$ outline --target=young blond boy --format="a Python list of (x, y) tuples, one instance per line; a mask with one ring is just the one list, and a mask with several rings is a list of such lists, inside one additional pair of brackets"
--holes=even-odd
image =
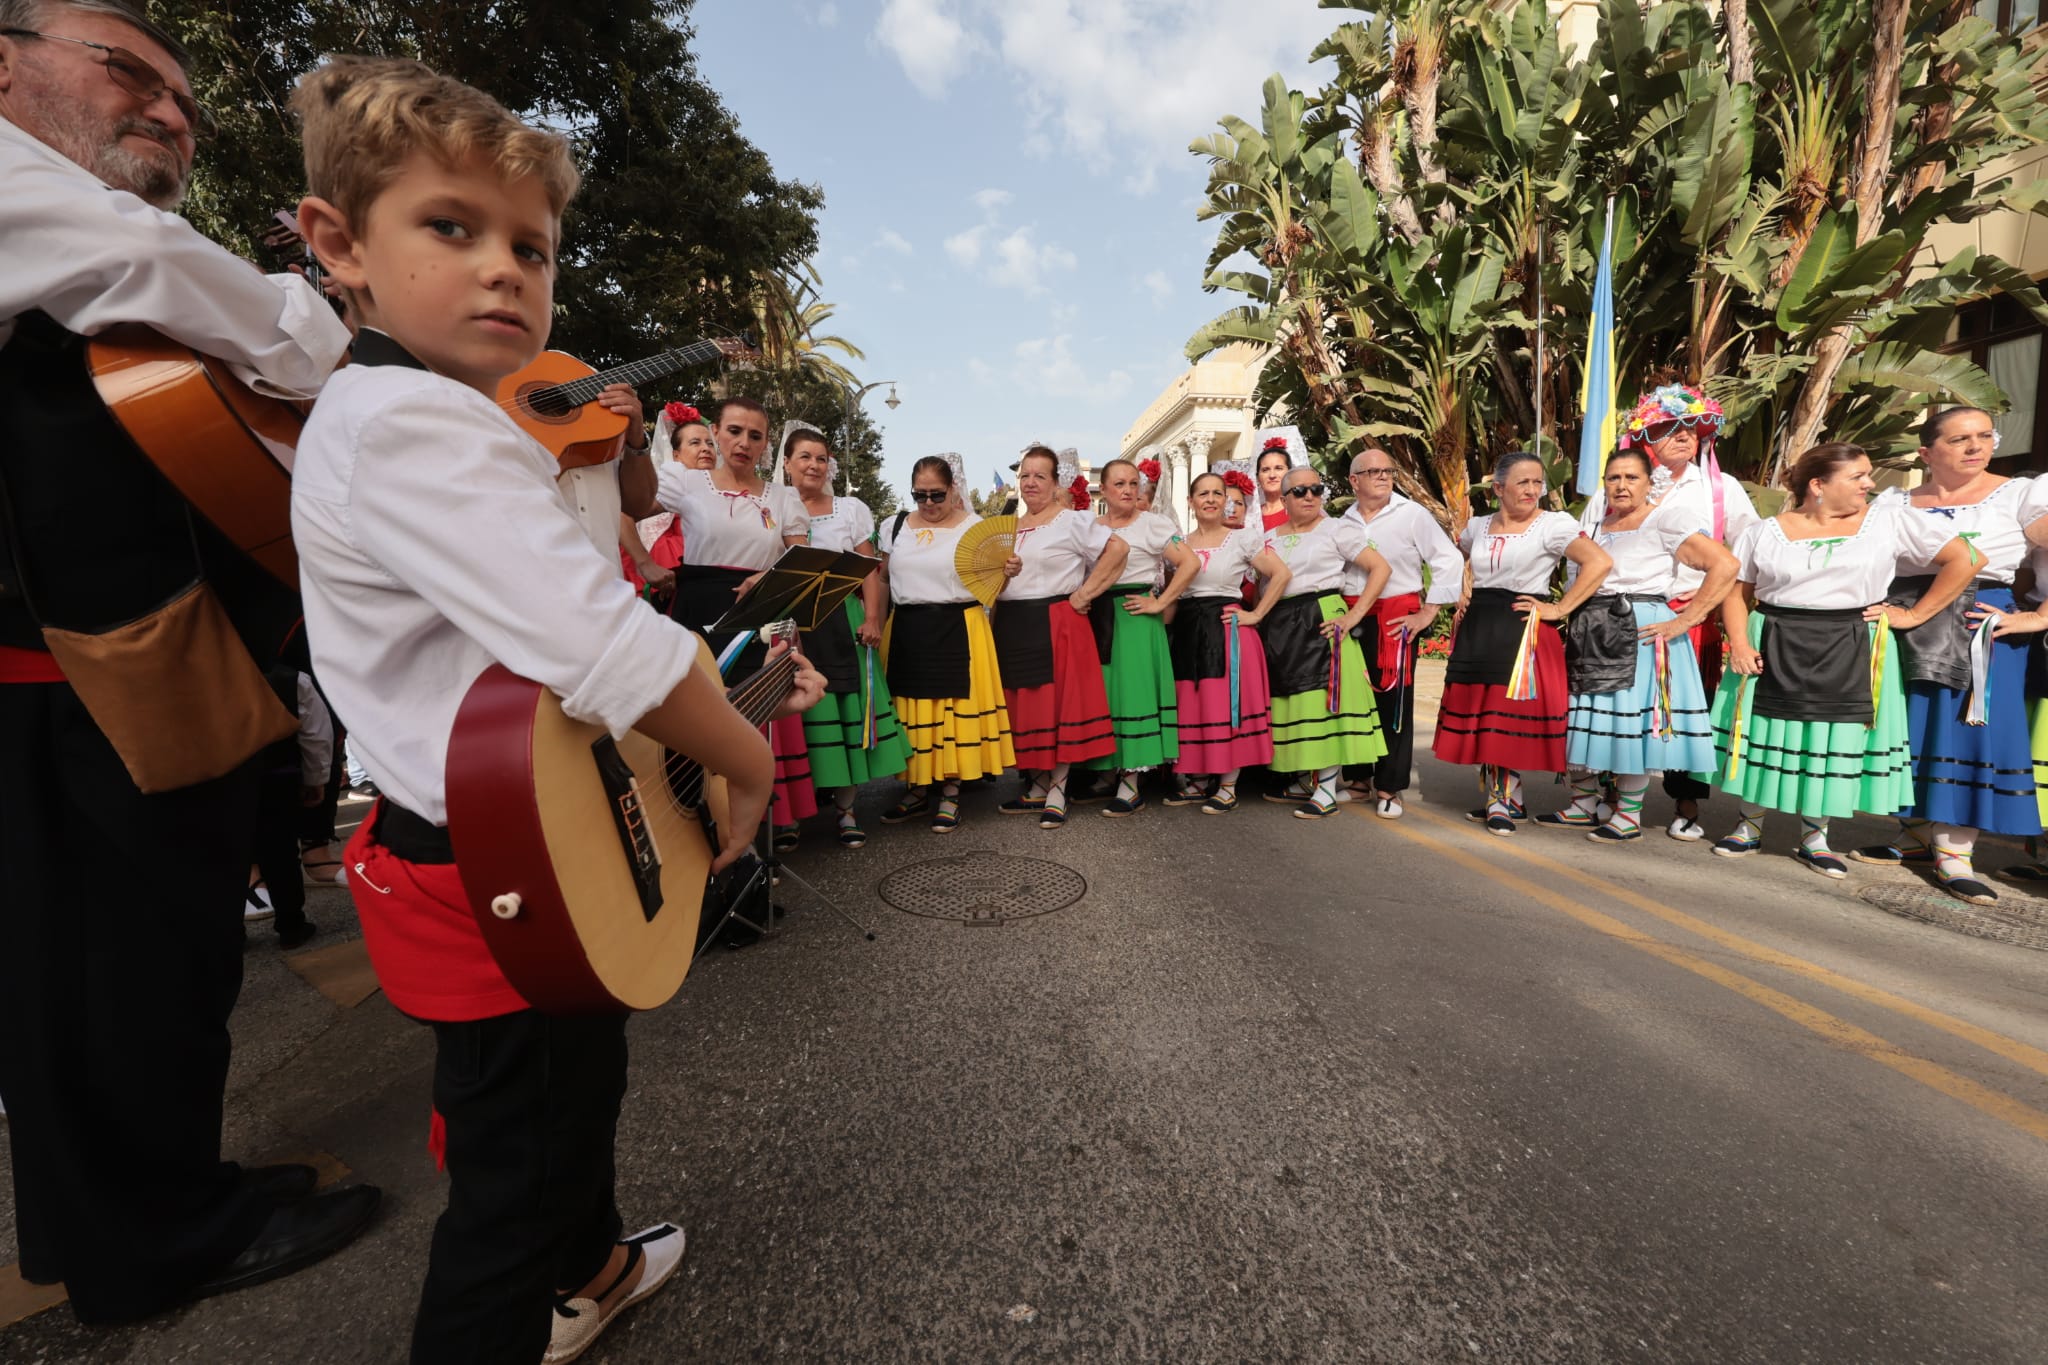
[[(635, 728), (729, 776), (737, 805), (721, 861), (730, 861), (765, 810), (773, 782), (769, 746), (725, 701), (715, 674), (692, 668), (694, 637), (640, 604), (611, 560), (594, 551), (557, 487), (555, 461), (494, 403), (497, 382), (534, 359), (549, 334), (561, 215), (579, 180), (563, 139), (523, 124), (486, 95), (409, 61), (335, 57), (307, 77), (292, 99), (303, 126), (310, 196), (301, 204), (300, 227), (361, 320), (353, 361), (321, 394), (297, 451), (293, 515), (314, 664), (383, 798), (344, 856), (367, 947), (388, 998), (436, 1032), (435, 1107), (445, 1123), (450, 1202), (437, 1224), (411, 1346), (413, 1362), (550, 1362), (578, 1356), (615, 1312), (649, 1294), (676, 1268), (684, 1236), (669, 1223), (624, 1240), (613, 1196), (613, 1139), (627, 1075), (623, 1017), (553, 1019), (530, 1008), (496, 967), (472, 918), (448, 844), (443, 769), (454, 715), (470, 683), (494, 661), (555, 690), (569, 715), (624, 733)], [(794, 710), (815, 700), (823, 679), (806, 669)]]

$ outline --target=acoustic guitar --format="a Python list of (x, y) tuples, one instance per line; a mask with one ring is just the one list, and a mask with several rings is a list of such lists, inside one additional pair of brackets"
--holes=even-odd
[(544, 351), (534, 362), (502, 381), (496, 395), (499, 405), (509, 411), (521, 427), (554, 454), (563, 470), (605, 463), (619, 456), (628, 426), (627, 419), (593, 403), (603, 388), (616, 383), (638, 386), (713, 360), (747, 358), (754, 354), (745, 339), (725, 338), (702, 341), (600, 372), (565, 352)]
[[(474, 682), (458, 710), (446, 761), (447, 826), (464, 887), (489, 949), (507, 978), (529, 1003), (548, 1014), (581, 1015), (653, 1009), (678, 990), (697, 948), (700, 913), (724, 811), (722, 780), (636, 731), (615, 742), (605, 728), (569, 719), (552, 691), (495, 664)], [(754, 725), (765, 724), (792, 689), (798, 661), (792, 649), (728, 691), (729, 701)], [(795, 639), (795, 626), (786, 622), (763, 630), (763, 638)], [(700, 640), (696, 667), (717, 670), (712, 651)]]

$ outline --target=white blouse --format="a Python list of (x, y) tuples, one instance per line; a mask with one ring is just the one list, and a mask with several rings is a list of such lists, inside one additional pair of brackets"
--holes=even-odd
[(686, 564), (757, 570), (770, 568), (782, 554), (785, 537), (805, 538), (809, 533), (810, 519), (794, 487), (768, 484), (760, 495), (720, 490), (712, 481), (711, 471), (686, 469), (672, 463), (658, 471), (657, 503), (677, 514), (681, 520)]
[(1564, 512), (1541, 512), (1525, 531), (1512, 534), (1492, 534), (1493, 517), (1476, 517), (1466, 523), (1459, 543), (1472, 565), (1472, 587), (1501, 589), (1524, 594), (1546, 595), (1557, 562), (1582, 531), (1578, 521)]
[(915, 511), (902, 521), (900, 535), (896, 531), (897, 519), (892, 517), (882, 533), (881, 551), (888, 560), (890, 598), (897, 604), (967, 603), (974, 600), (955, 569), (955, 556), (960, 536), (980, 519), (970, 514), (958, 525), (938, 527), (922, 524)]
[(999, 598), (1011, 600), (1043, 599), (1070, 595), (1082, 585), (1115, 532), (1088, 513), (1067, 509), (1042, 526), (1018, 529), (1014, 552), (1024, 565), (1020, 573), (1005, 585)]
[(1159, 577), (1166, 549), (1181, 534), (1169, 519), (1155, 512), (1140, 512), (1129, 525), (1121, 527), (1104, 526), (1113, 534), (1125, 541), (1129, 548), (1127, 563), (1119, 576), (1119, 583), (1153, 584)]
[[(1392, 570), (1383, 594), (1390, 597), (1423, 591), (1423, 565), (1428, 564), (1431, 578), (1426, 602), (1439, 605), (1455, 603), (1462, 592), (1463, 564), (1460, 552), (1427, 509), (1396, 492), (1385, 506), (1368, 521), (1355, 501), (1341, 519), (1366, 527), (1369, 546), (1386, 558)], [(1343, 592), (1354, 597), (1363, 592), (1367, 579), (1364, 571), (1354, 566), (1347, 571)]]
[[(2027, 485), (2021, 496), (2018, 517), (2023, 531), (2036, 520), (2048, 514), (2048, 477), (2037, 477), (2024, 481)], [(2033, 546), (2030, 541), (2028, 562), (2032, 568), (2035, 586), (2032, 603), (2038, 605), (2048, 598), (2048, 549)]]
[[(1665, 520), (1655, 509), (1637, 529), (1620, 531), (1602, 528), (1590, 538), (1610, 555), (1614, 563), (1599, 590), (1600, 595), (1628, 595), (1651, 594), (1670, 599), (1676, 572), (1681, 566), (1674, 556), (1679, 547), (1694, 534), (1705, 534), (1697, 527)], [(1577, 565), (1571, 565), (1571, 578), (1576, 579)]]
[(1207, 548), (1187, 547), (1198, 563), (1198, 573), (1184, 595), (1190, 598), (1240, 598), (1245, 579), (1253, 574), (1252, 561), (1266, 547), (1263, 533), (1248, 529), (1231, 530), (1221, 545)]
[[(1922, 518), (1956, 536), (1962, 536), (1975, 552), (1975, 578), (2011, 585), (2020, 566), (2028, 560), (2030, 547), (2025, 537), (2024, 509), (2027, 505), (2032, 480), (2013, 480), (2003, 483), (1975, 505), (1940, 508), (1915, 506), (1903, 490), (1889, 489), (1878, 496), (1878, 503), (1895, 503), (1908, 518)], [(1934, 574), (1932, 563), (1921, 557), (1902, 553), (1894, 568), (1899, 577)]]
[(1769, 604), (1808, 609), (1862, 608), (1884, 601), (1899, 559), (1909, 555), (1917, 561), (1931, 560), (1955, 533), (1945, 518), (1916, 516), (1903, 512), (1896, 500), (1881, 500), (1871, 505), (1855, 535), (1794, 541), (1787, 538), (1779, 518), (1764, 520), (1744, 533), (1733, 549), (1739, 564), (1738, 580), (1754, 585), (1756, 599)]
[[(1695, 461), (1654, 500), (1657, 513), (1715, 539), (1713, 528), (1713, 490), (1700, 463)], [(1720, 542), (1732, 547), (1741, 534), (1761, 520), (1747, 492), (1739, 480), (1724, 472), (1721, 476), (1724, 529)], [(1681, 565), (1676, 568), (1670, 595), (1674, 598), (1690, 598), (1704, 580), (1704, 571)], [(1581, 516), (1581, 527), (1591, 536), (1605, 516), (1606, 503), (1603, 489), (1594, 492)]]
[(833, 496), (831, 510), (827, 514), (809, 516), (809, 544), (820, 548), (843, 551), (871, 544), (875, 534), (875, 524), (872, 512), (865, 503), (855, 498)]
[(1347, 567), (1371, 546), (1365, 527), (1354, 521), (1325, 517), (1306, 532), (1295, 530), (1291, 524), (1280, 525), (1265, 533), (1264, 546), (1285, 563), (1291, 576), (1288, 586), (1288, 596), (1341, 591)]

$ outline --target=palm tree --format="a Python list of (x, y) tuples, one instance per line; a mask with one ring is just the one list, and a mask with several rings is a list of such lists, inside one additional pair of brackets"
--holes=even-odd
[(754, 275), (749, 301), (760, 359), (755, 366), (768, 377), (771, 398), (778, 412), (785, 411), (791, 397), (810, 380), (820, 380), (840, 391), (859, 388), (859, 380), (837, 357), (863, 361), (865, 352), (844, 337), (821, 332), (835, 313), (835, 305), (820, 300), (821, 279), (813, 262), (805, 261), (793, 276), (764, 270)]

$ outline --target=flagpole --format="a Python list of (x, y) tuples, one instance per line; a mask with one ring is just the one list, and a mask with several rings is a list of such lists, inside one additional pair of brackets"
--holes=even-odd
[(1535, 429), (1531, 448), (1541, 462), (1542, 458), (1541, 448), (1543, 420), (1544, 300), (1543, 280), (1541, 271), (1544, 245), (1540, 207), (1536, 216), (1537, 235), (1535, 255), (1536, 283), (1536, 309), (1534, 349), (1534, 407)]

